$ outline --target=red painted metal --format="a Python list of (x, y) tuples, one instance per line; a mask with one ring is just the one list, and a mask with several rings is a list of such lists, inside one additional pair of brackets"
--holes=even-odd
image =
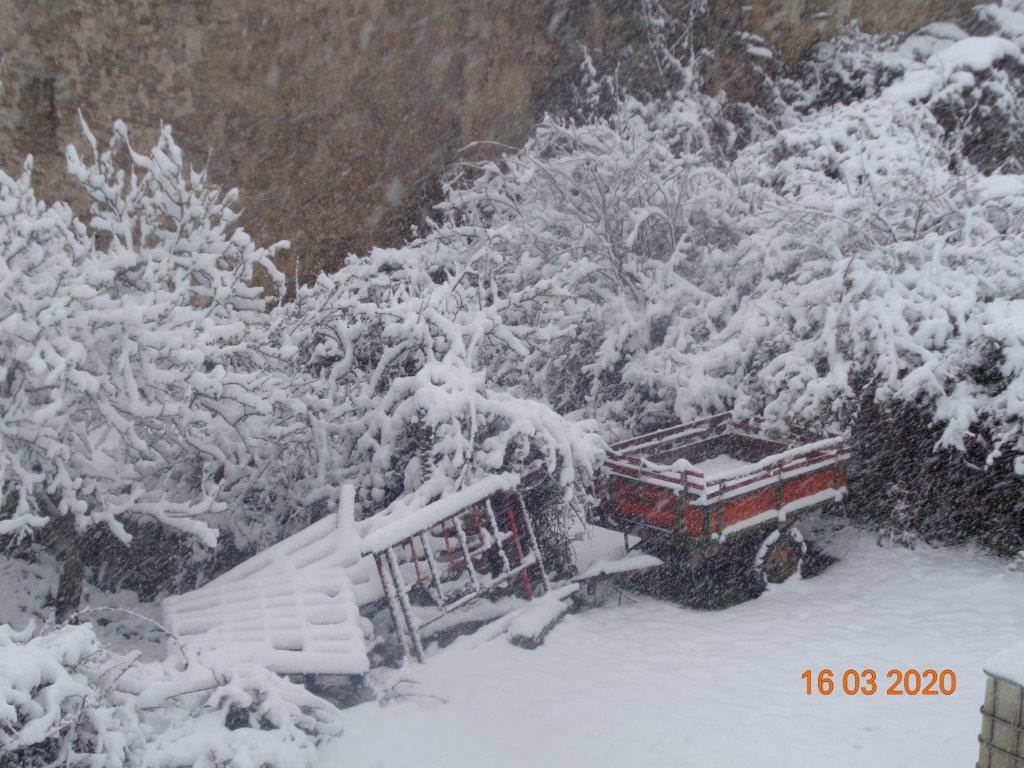
[(417, 583), (424, 581), (420, 568), (420, 560), (417, 554), (414, 538), (410, 538), (408, 542), (410, 549), (411, 558), (414, 565)]
[[(795, 430), (788, 441), (764, 437), (764, 422), (757, 418), (744, 423), (733, 421), (728, 414), (717, 414), (699, 420), (631, 438), (613, 445), (604, 466), (610, 476), (606, 488), (605, 509), (617, 525), (638, 535), (679, 536), (709, 545), (719, 544), (728, 534), (780, 519), (784, 515), (841, 495), (845, 490), (846, 445), (841, 438), (826, 438)], [(730, 452), (727, 448), (743, 455), (750, 467), (709, 477), (691, 465), (711, 455)], [(677, 465), (678, 458), (688, 460)]]
[[(506, 509), (506, 514), (519, 562), (522, 562), (525, 556), (517, 524), (516, 525), (514, 509), (510, 499), (505, 505)], [(523, 586), (528, 599), (532, 599), (534, 596), (533, 586), (527, 569), (522, 572)]]
[[(374, 557), (394, 625), (401, 639), (406, 655), (423, 660), (422, 631), (431, 624), (458, 611), (470, 603), (519, 578), (522, 582), (522, 595), (531, 598), (548, 586), (548, 579), (527, 510), (518, 493), (502, 492), (453, 512), (444, 519), (366, 552)], [(497, 516), (481, 512), (481, 504), (496, 504), (507, 509), (507, 521), (499, 524)], [(523, 516), (521, 521), (516, 518), (513, 503), (519, 503)], [(502, 549), (496, 568), (493, 559), (495, 546)], [(481, 560), (490, 564), (493, 569), (475, 570)], [(421, 584), (427, 585), (426, 595), (415, 587)], [(537, 571), (539, 582), (533, 582), (531, 571)], [(400, 558), (398, 552), (411, 554), (409, 558)], [(437, 555), (445, 553), (445, 561), (438, 561)], [(480, 540), (471, 543), (467, 534)], [(417, 538), (421, 541), (419, 550), (414, 542)]]

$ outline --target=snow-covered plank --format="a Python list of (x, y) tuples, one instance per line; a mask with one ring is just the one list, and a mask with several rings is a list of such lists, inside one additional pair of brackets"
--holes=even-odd
[(571, 610), (571, 605), (565, 601), (579, 591), (579, 584), (570, 584), (551, 591), (531, 602), (515, 616), (509, 624), (507, 632), (511, 643), (521, 648), (532, 649), (541, 645), (548, 632)]
[(338, 511), (261, 552), (202, 587), (184, 594), (168, 597), (161, 604), (167, 627), (183, 641), (212, 647), (259, 662), (279, 673), (363, 674), (369, 667), (359, 606), (380, 597), (381, 589), (371, 558), (363, 558), (359, 551), (359, 537), (354, 520), (354, 500), (351, 487), (344, 487)]
[(363, 629), (352, 586), (344, 567), (330, 567), (255, 575), (245, 579), (166, 598), (163, 602), (164, 617), (169, 629), (181, 640), (209, 647), (260, 663), (277, 672), (285, 674), (314, 673), (355, 675), (365, 673), (369, 667)]
[(344, 568), (352, 585), (357, 605), (365, 605), (381, 598), (383, 593), (372, 558), (360, 554), (360, 528), (365, 526), (365, 522), (359, 523), (354, 522), (354, 494), (350, 485), (342, 488), (342, 496), (338, 511), (263, 550), (200, 588), (206, 590), (241, 581), (256, 575), (337, 567)]
[(594, 562), (575, 577), (573, 581), (586, 581), (648, 570), (663, 565), (663, 561), (652, 555), (636, 552), (619, 559)]

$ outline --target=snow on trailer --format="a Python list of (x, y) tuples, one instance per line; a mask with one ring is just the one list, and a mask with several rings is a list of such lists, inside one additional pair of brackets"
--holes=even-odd
[[(824, 438), (797, 432), (795, 439), (784, 441), (763, 435), (763, 422), (739, 423), (726, 412), (633, 438), (612, 445), (604, 465), (609, 474), (600, 516), (605, 525), (640, 538), (642, 546), (653, 541), (678, 545), (697, 555), (708, 554), (731, 539), (766, 528), (776, 529), (801, 511), (841, 499), (846, 492), (845, 465), (848, 453), (843, 437)], [(756, 565), (769, 572), (769, 581), (781, 580), (794, 570), (807, 546), (794, 528), (788, 536), (765, 541), (766, 551), (758, 551)]]
[(362, 552), (374, 558), (394, 624), (406, 655), (424, 661), (422, 630), (502, 587), (519, 590), (525, 598), (534, 598), (550, 587), (530, 517), (518, 489), (520, 478), (512, 473), (490, 476), (418, 509), (400, 511), (377, 521), (377, 525), (362, 540)]
[(369, 560), (360, 555), (354, 519), (354, 501), (351, 486), (344, 487), (339, 511), (266, 549), (197, 590), (164, 599), (162, 606), (165, 623), (179, 639), (245, 656), (281, 674), (320, 674), (361, 675), (370, 669), (365, 638), (369, 628), (359, 614), (359, 607), (380, 598), (381, 593)]

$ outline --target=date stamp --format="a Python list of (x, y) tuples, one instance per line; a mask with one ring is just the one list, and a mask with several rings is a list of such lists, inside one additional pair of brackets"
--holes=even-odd
[(828, 668), (817, 670), (807, 669), (801, 674), (806, 694), (827, 696), (840, 692), (848, 696), (884, 694), (891, 696), (950, 696), (956, 691), (956, 673), (950, 669), (910, 669), (891, 668), (883, 674), (871, 668), (834, 671)]

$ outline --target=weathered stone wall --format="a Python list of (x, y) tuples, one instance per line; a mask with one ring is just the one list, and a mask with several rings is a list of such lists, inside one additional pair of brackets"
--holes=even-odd
[(258, 0), (61, 0), (0, 1), (0, 49), (5, 57), (0, 72), (0, 164), (10, 171), (31, 151), (44, 189), (54, 192), (64, 145), (79, 138), (76, 112), (79, 107), (97, 132), (122, 117), (143, 142), (162, 121), (173, 124), (178, 141), (198, 164), (210, 156), (211, 176), (242, 188), (247, 226), (262, 239), (292, 238), (308, 269), (325, 257), (405, 234), (430, 196), (429, 186), (457, 148), (473, 140), (519, 142), (537, 110), (535, 90), (543, 81), (553, 47), (545, 31), (551, 11), (541, 4), (480, 1), (306, 0), (300, 3)]
[[(212, 178), (241, 187), (246, 226), (261, 240), (291, 239), (306, 276), (348, 251), (403, 238), (434, 197), (437, 174), (462, 146), (480, 141), (514, 145), (522, 141), (536, 116), (553, 102), (580, 40), (606, 52), (625, 37), (636, 16), (631, 3), (588, 0), (61, 0), (0, 0), (0, 166), (12, 173), (27, 152), (36, 156), (37, 176), (45, 192), (59, 196), (63, 146), (79, 138), (76, 113), (79, 108), (101, 136), (115, 118), (124, 118), (142, 144), (162, 121), (173, 124), (178, 140), (197, 164), (209, 158)], [(867, 29), (901, 31), (938, 18), (962, 17), (970, 3), (959, 0), (711, 0), (711, 20), (721, 41), (740, 28), (763, 35), (789, 60), (854, 17)], [(735, 89), (741, 66), (731, 70), (726, 55), (719, 69), (722, 85)]]
[(739, 18), (746, 29), (766, 38), (773, 48), (788, 62), (793, 63), (814, 43), (833, 35), (849, 22), (856, 21), (864, 31), (879, 33), (897, 33), (917, 28), (929, 23), (942, 20), (960, 21), (966, 18), (975, 2), (971, 0), (760, 0), (753, 2), (749, 0), (720, 0), (711, 4), (711, 9), (719, 24), (726, 25)]

